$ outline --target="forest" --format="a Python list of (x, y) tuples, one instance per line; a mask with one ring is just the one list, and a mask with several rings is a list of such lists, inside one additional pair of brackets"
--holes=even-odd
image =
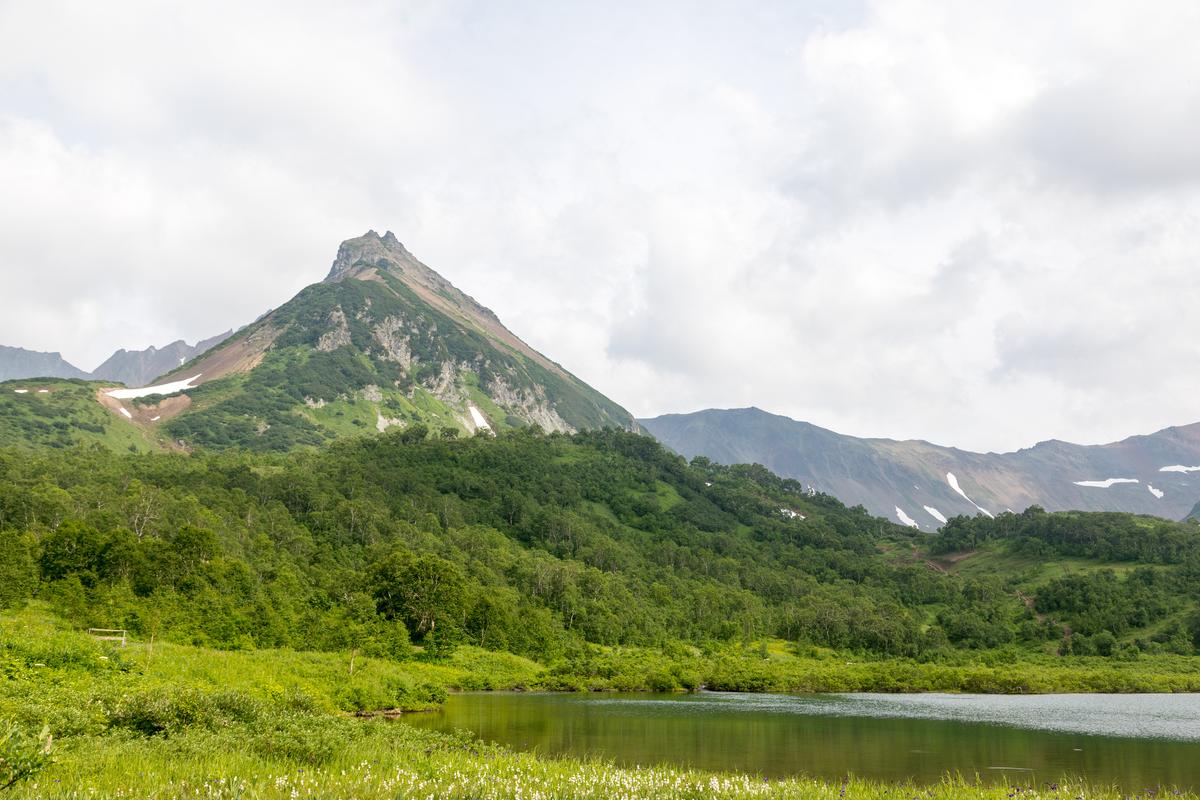
[[(118, 454), (97, 446), (38, 451), (0, 449), (0, 549), (0, 606), (14, 607), (33, 597), (80, 627), (124, 628), (136, 636), (225, 649), (284, 648), (361, 653), (396, 659), (450, 652), (459, 644), (533, 657), (545, 664), (581, 658), (587, 647), (691, 648), (702, 653), (773, 638), (808, 648), (934, 661), (1000, 648), (1039, 654), (1123, 656), (1195, 652), (1200, 581), (1197, 525), (1111, 514), (1049, 514), (1037, 508), (995, 519), (956, 517), (935, 537), (894, 525), (755, 466), (722, 467), (700, 457), (689, 463), (644, 436), (612, 430), (552, 436), (530, 428), (466, 438), (416, 425), (380, 436), (347, 440), (318, 451), (271, 454), (231, 451), (184, 454)], [(1070, 555), (1076, 568), (1034, 579), (1011, 570), (959, 571), (939, 565), (939, 556), (976, 550), (1044, 559)]]

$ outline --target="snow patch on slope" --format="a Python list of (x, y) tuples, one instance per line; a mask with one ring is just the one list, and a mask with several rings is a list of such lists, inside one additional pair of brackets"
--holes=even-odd
[(192, 388), (191, 384), (200, 378), (202, 374), (198, 374), (188, 379), (136, 389), (117, 389), (107, 392), (107, 396), (117, 399), (133, 399), (157, 394), (166, 395), (177, 393)]
[(473, 405), (469, 405), (468, 410), (477, 429), (481, 429), (491, 431), (491, 426), (481, 412)]
[(1094, 480), (1074, 481), (1075, 485), (1092, 488), (1103, 488), (1107, 489), (1116, 484), (1139, 483), (1139, 479), (1125, 478), (1109, 478), (1104, 480)]
[(931, 506), (925, 505), (923, 509), (942, 524), (946, 524), (948, 520), (939, 510)]
[(946, 472), (946, 480), (951, 488), (964, 499), (982, 513), (990, 518), (994, 518), (993, 514), (977, 504), (969, 498), (959, 484), (957, 477), (952, 472)]
[(895, 510), (897, 517), (901, 523), (907, 526), (915, 528), (919, 527), (918, 523), (910, 517), (899, 506), (895, 506)]
[(1171, 465), (1169, 466), (1164, 466), (1159, 469), (1160, 472), (1169, 472), (1188, 473), (1198, 471), (1200, 471), (1200, 466)]
[(119, 410), (122, 415), (128, 419), (132, 419), (132, 415), (126, 408), (122, 407)]
[(1160, 499), (1166, 494), (1161, 490), (1157, 489), (1151, 485), (1147, 484), (1147, 488), (1149, 492), (1157, 498)]

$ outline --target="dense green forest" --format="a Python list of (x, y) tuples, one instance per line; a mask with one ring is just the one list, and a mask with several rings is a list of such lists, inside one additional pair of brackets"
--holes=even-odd
[[(95, 447), (48, 451), (0, 450), (0, 606), (15, 606), (34, 596), (77, 625), (126, 628), (136, 635), (228, 649), (286, 647), (407, 658), (414, 645), (435, 656), (461, 644), (534, 657), (543, 663), (584, 658), (587, 646), (693, 647), (705, 652), (775, 637), (806, 647), (929, 660), (1000, 648), (1046, 653), (1135, 656), (1140, 652), (1194, 653), (1200, 560), (1197, 525), (1108, 514), (1048, 514), (1037, 509), (992, 520), (956, 518), (934, 539), (868, 515), (755, 466), (722, 467), (699, 458), (689, 464), (648, 438), (614, 430), (550, 436), (533, 429), (469, 438), (416, 427), (287, 455), (236, 451), (130, 455)], [(1072, 567), (1056, 574), (1008, 569), (1004, 559), (1034, 555), (1038, 564), (1069, 555)], [(940, 556), (980, 552), (960, 562)]]

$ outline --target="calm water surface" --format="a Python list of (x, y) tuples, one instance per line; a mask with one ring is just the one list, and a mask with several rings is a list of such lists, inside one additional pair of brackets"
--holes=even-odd
[(1200, 695), (1054, 695), (1020, 696), (928, 694), (914, 695), (763, 695), (728, 693), (685, 695), (482, 694), (452, 695), (441, 712), (404, 718), (409, 724), (442, 730), (466, 729), (489, 741), (550, 755), (598, 755), (626, 765), (670, 764), (779, 777), (801, 773), (833, 779), (847, 775), (888, 780), (938, 781), (948, 770), (988, 781), (1047, 783), (1071, 774), (1132, 790), (1160, 786), (1200, 789)]

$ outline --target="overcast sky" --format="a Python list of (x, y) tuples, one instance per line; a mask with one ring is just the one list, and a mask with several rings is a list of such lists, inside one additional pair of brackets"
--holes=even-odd
[(1200, 3), (1182, 2), (936, 2), (523, 3), (75, 2), (0, 0), (0, 344), (61, 352), (77, 366), (91, 370), (113, 350), (202, 338), (253, 319), (324, 276), (342, 238), (392, 229), (414, 254), (499, 314), (509, 328), (638, 415), (752, 405), (854, 434), (925, 438), (972, 449), (1014, 449), (1051, 437), (1094, 443), (1200, 419)]

